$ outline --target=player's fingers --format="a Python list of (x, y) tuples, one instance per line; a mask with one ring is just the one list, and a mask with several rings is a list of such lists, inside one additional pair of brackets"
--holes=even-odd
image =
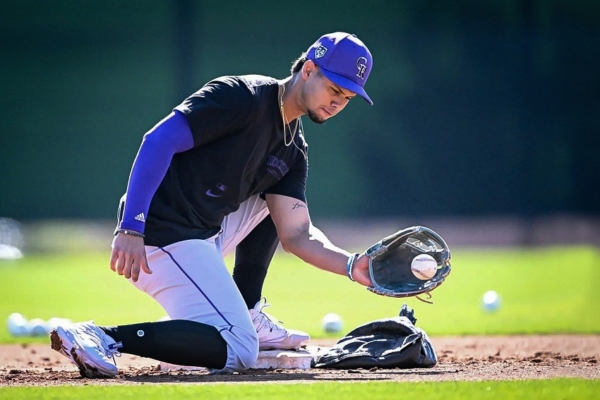
[[(139, 273), (140, 269), (139, 264), (137, 260), (133, 260), (135, 261), (131, 264), (130, 273), (130, 277), (133, 282), (137, 282), (137, 281), (139, 277)], [(130, 278), (128, 277), (126, 276), (126, 278)]]
[(357, 282), (365, 286), (372, 286), (372, 282), (370, 277), (368, 259), (365, 255), (361, 255), (355, 263), (354, 268), (354, 277)]
[(123, 255), (119, 252), (116, 253), (116, 258), (114, 266), (115, 267), (114, 271), (121, 275), (123, 274), (124, 263), (124, 259)]
[(131, 264), (130, 257), (129, 258), (127, 252), (120, 252), (119, 254), (119, 258), (117, 266), (117, 273), (120, 275), (126, 276), (127, 271), (130, 269), (130, 262)]
[(361, 273), (356, 276), (355, 277), (356, 281), (361, 284), (365, 286), (373, 286), (373, 284), (371, 280), (369, 275)]
[(123, 276), (127, 279), (131, 278), (133, 267), (134, 269), (135, 263), (135, 259), (131, 254), (127, 253), (125, 255), (125, 259), (123, 271)]
[(125, 267), (125, 258), (123, 254), (119, 254), (116, 264), (116, 271), (119, 275), (123, 275), (123, 271)]
[(141, 268), (144, 272), (148, 274), (152, 274), (153, 272), (150, 268), (148, 264), (146, 257), (144, 253), (141, 264)]
[(113, 250), (111, 253), (110, 263), (110, 267), (112, 271), (116, 271), (116, 267), (118, 260), (119, 257), (116, 251)]
[(143, 273), (151, 274), (152, 272), (148, 265), (145, 253), (143, 254), (137, 258), (132, 269), (132, 276), (131, 278), (133, 282), (137, 282), (139, 278), (140, 270), (145, 272)]

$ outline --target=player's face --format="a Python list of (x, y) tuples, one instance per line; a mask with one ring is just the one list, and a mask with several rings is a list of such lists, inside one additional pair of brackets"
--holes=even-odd
[(322, 124), (328, 119), (338, 114), (348, 103), (355, 95), (355, 93), (341, 87), (330, 80), (323, 75), (313, 63), (312, 69), (307, 69), (306, 81), (303, 90), (303, 97), (305, 104), (307, 116), (315, 123)]

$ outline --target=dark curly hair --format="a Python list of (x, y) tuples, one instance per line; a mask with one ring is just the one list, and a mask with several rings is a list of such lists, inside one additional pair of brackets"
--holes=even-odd
[(307, 60), (305, 51), (297, 59), (292, 62), (292, 66), (290, 70), (292, 74), (294, 74), (300, 71)]

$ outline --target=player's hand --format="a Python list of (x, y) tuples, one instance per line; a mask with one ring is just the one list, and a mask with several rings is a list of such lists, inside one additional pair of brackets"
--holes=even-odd
[(354, 264), (352, 272), (352, 276), (355, 280), (357, 282), (365, 286), (369, 287), (374, 286), (370, 278), (369, 267), (369, 258), (362, 253), (356, 260)]
[(146, 273), (151, 274), (152, 272), (148, 265), (146, 257), (144, 241), (142, 237), (135, 236), (119, 233), (114, 239), (112, 245), (112, 251), (110, 263), (111, 269), (121, 275), (128, 279), (131, 278), (133, 282), (137, 282), (141, 269)]

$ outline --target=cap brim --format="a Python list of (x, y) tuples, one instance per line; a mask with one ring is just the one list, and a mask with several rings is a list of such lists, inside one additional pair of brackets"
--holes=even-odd
[(320, 66), (319, 66), (324, 76), (334, 83), (345, 89), (349, 90), (359, 95), (366, 100), (369, 104), (373, 105), (372, 101), (366, 92), (363, 87), (357, 84), (351, 80), (342, 76), (332, 72)]

